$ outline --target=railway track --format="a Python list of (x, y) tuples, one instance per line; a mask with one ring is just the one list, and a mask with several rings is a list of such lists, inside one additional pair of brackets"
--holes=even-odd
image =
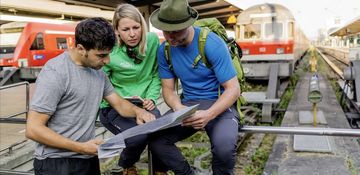
[(317, 49), (317, 51), (325, 62), (329, 65), (329, 66), (337, 75), (337, 76), (343, 80), (344, 80), (344, 75), (343, 71), (348, 65), (348, 63), (342, 58), (338, 58), (333, 55), (325, 54), (321, 52), (321, 51)]
[(360, 128), (360, 109), (353, 99), (354, 94), (353, 90), (354, 90), (353, 84), (348, 81), (350, 80), (345, 80), (343, 70), (350, 65), (349, 60), (344, 59), (344, 57), (338, 55), (342, 55), (343, 54), (338, 54), (331, 52), (331, 54), (327, 52), (322, 53), (322, 52), (318, 50), (318, 52), (324, 60), (334, 72), (338, 75), (337, 82), (337, 83), (340, 87), (342, 91), (342, 93), (340, 97), (340, 102), (342, 105), (343, 110), (344, 110), (349, 123), (352, 128)]

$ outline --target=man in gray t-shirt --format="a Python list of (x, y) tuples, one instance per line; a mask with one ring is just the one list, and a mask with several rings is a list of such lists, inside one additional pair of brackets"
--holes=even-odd
[(29, 115), (27, 119), (26, 132), (27, 137), (37, 142), (35, 152), (34, 168), (35, 174), (99, 174), (99, 164), (96, 156), (98, 145), (102, 143), (102, 139), (95, 139), (95, 121), (100, 103), (103, 98), (109, 102), (112, 107), (124, 117), (136, 117), (139, 124), (156, 119), (153, 115), (123, 99), (116, 94), (109, 80), (100, 68), (109, 62), (109, 54), (115, 43), (115, 34), (110, 24), (104, 18), (90, 18), (79, 23), (75, 30), (75, 47), (51, 60), (46, 63), (39, 75), (37, 79), (35, 93), (31, 102)]

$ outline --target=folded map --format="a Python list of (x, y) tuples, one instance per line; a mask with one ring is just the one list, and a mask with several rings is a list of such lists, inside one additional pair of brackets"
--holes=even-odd
[(183, 109), (165, 115), (157, 119), (128, 129), (123, 132), (116, 135), (108, 139), (102, 144), (98, 147), (98, 158), (106, 158), (113, 157), (120, 154), (125, 147), (126, 147), (125, 143), (125, 139), (135, 136), (143, 134), (148, 134), (160, 130), (168, 128), (175, 126), (180, 125), (183, 120), (191, 116), (197, 109), (199, 105), (192, 105), (194, 106), (187, 107)]

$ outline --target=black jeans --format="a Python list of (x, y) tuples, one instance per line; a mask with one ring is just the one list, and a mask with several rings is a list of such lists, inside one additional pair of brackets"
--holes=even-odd
[[(133, 166), (140, 158), (141, 154), (145, 148), (148, 143), (148, 134), (144, 134), (129, 138), (125, 140), (126, 148), (121, 152), (120, 159), (118, 163), (120, 167), (127, 168)], [(100, 121), (104, 127), (111, 131), (115, 135), (135, 126), (137, 126), (136, 119), (132, 118), (123, 117), (118, 114), (116, 110), (111, 107), (107, 107), (100, 110)], [(156, 108), (149, 112), (155, 115), (156, 119), (157, 118), (161, 117), (159, 110)], [(159, 162), (155, 156), (153, 156), (153, 167), (160, 167), (158, 166), (164, 167), (161, 165), (157, 165), (157, 162)], [(158, 168), (161, 169), (163, 168)]]
[[(236, 110), (235, 106), (231, 107), (212, 120), (205, 126), (205, 130), (210, 139), (212, 156), (212, 169), (214, 175), (233, 175), (234, 173), (237, 139), (238, 139), (239, 115)], [(195, 174), (191, 167), (175, 144), (177, 142), (186, 139), (198, 131), (200, 131), (189, 127), (184, 127), (179, 125), (174, 127), (163, 130), (161, 130), (151, 134), (149, 146), (153, 156), (158, 158), (165, 167), (173, 171), (177, 175), (191, 175)], [(207, 100), (200, 100), (196, 101), (183, 102), (184, 105), (188, 106), (200, 104), (198, 110), (205, 110), (211, 107), (215, 101)]]
[(93, 157), (88, 159), (80, 158), (48, 158), (41, 160), (35, 158), (33, 163), (34, 167), (34, 171), (35, 175), (91, 175), (96, 175), (100, 174), (99, 161), (97, 157)]

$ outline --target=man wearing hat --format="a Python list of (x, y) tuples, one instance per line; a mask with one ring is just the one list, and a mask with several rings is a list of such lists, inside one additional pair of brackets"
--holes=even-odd
[[(166, 59), (165, 52), (165, 42), (159, 47), (158, 52), (159, 75), (162, 82), (162, 93), (166, 103), (174, 112), (189, 105), (200, 104), (199, 109), (194, 115), (183, 121), (182, 125), (154, 133), (149, 145), (153, 154), (160, 158), (161, 162), (176, 174), (194, 174), (194, 171), (185, 159), (175, 144), (176, 142), (184, 139), (192, 135), (199, 130), (205, 130), (210, 139), (212, 156), (212, 166), (213, 174), (218, 175), (233, 174), (233, 170), (235, 163), (235, 159), (238, 128), (238, 114), (234, 105), (240, 94), (240, 89), (235, 70), (231, 62), (231, 58), (227, 47), (224, 41), (214, 33), (210, 32), (206, 39), (205, 48), (205, 54), (208, 61), (212, 66), (210, 70), (200, 61), (196, 67), (192, 66), (193, 61), (199, 54), (198, 44), (200, 29), (192, 26), (198, 17), (197, 11), (189, 6), (188, 1), (184, 0), (164, 0), (159, 8), (151, 14), (150, 20), (153, 26), (163, 31), (164, 37), (169, 45), (170, 65)], [(177, 77), (180, 80), (183, 88), (183, 98), (180, 98), (175, 91), (175, 81)]]

